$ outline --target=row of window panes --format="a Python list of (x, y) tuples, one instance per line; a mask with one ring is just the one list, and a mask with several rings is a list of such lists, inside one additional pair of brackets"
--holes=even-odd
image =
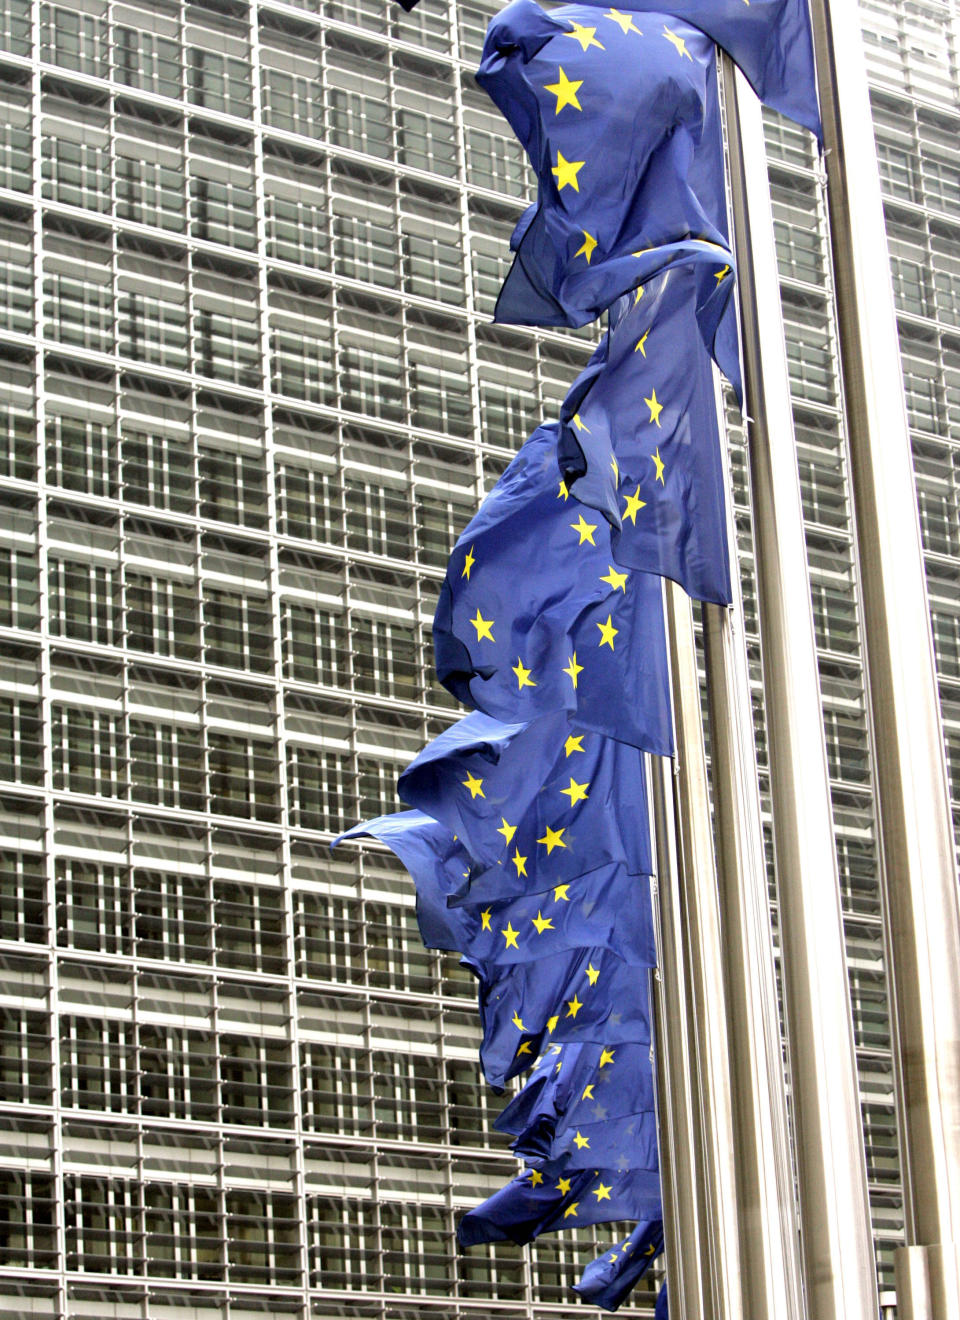
[[(466, 438), (474, 432), (474, 400), (467, 355), (467, 327), (458, 324), (438, 325), (387, 303), (369, 309), (349, 306), (341, 296), (336, 312), (328, 289), (308, 294), (276, 291), (271, 295), (269, 337), (272, 390), (278, 395)], [(45, 278), (45, 334), (68, 347), (112, 354), (258, 390), (263, 388), (256, 290), (209, 275), (195, 282), (191, 316), (184, 286), (156, 284), (151, 292), (121, 291), (116, 322), (109, 266), (98, 267), (95, 281), (82, 266), (70, 271), (65, 267)], [(543, 415), (557, 409), (586, 355), (578, 350), (540, 349), (539, 401), (535, 393), (538, 382), (529, 346), (510, 348), (488, 333), (480, 341), (479, 403), (484, 439), (515, 449)], [(34, 324), (17, 300), (26, 287), (21, 273), (7, 303), (14, 330), (31, 334)]]
[[(275, 824), (281, 820), (278, 750), (274, 740), (158, 720), (131, 719), (127, 738), (124, 718), (103, 709), (54, 704), (50, 735), (53, 745), (52, 787), (57, 791), (124, 799), (167, 808), (227, 815)], [(398, 809), (394, 783), (403, 761), (287, 742), (286, 755), (290, 821), (297, 828), (337, 832), (360, 820)], [(43, 785), (43, 743), (39, 703), (23, 698), (0, 697), (0, 778), (11, 784), (37, 786)], [(414, 732), (408, 751), (412, 753), (422, 738)]]
[(879, 96), (874, 103), (874, 123), (881, 178), (885, 194), (891, 199), (908, 202), (955, 216), (960, 205), (960, 154), (957, 132), (960, 121), (955, 117), (935, 115), (932, 111), (915, 111), (909, 103), (893, 103)]
[[(47, 570), (51, 635), (72, 641), (119, 647), (159, 656), (268, 675), (274, 674), (274, 615), (266, 599), (204, 585), (201, 600), (195, 581), (126, 569), (122, 578), (118, 569), (52, 556)], [(282, 677), (295, 682), (345, 688), (373, 695), (419, 702), (428, 698), (448, 704), (432, 685), (432, 649), (421, 627), (413, 622), (351, 612), (349, 621), (341, 609), (283, 600), (280, 606)], [(37, 556), (0, 547), (0, 625), (32, 631), (39, 625)]]
[[(304, 1233), (299, 1199), (290, 1192), (229, 1189), (225, 1192), (199, 1183), (142, 1182), (68, 1173), (64, 1182), (65, 1269), (100, 1274), (283, 1286), (301, 1285)], [(509, 1243), (460, 1256), (453, 1249), (452, 1212), (441, 1206), (413, 1202), (307, 1195), (306, 1258), (312, 1287), (392, 1293), (450, 1295), (478, 1299), (488, 1297), (493, 1283), (499, 1301), (522, 1301), (527, 1291), (525, 1254)], [(12, 1170), (3, 1174), (0, 1197), (11, 1217), (0, 1260), (6, 1266), (46, 1269), (57, 1268), (55, 1185), (49, 1174)], [(605, 1225), (595, 1233), (540, 1242), (532, 1267), (537, 1296), (546, 1303), (563, 1301), (572, 1280), (615, 1230)], [(634, 1300), (652, 1299), (655, 1283), (643, 1284)]]
[[(301, 1125), (307, 1133), (443, 1144), (503, 1147), (504, 1142), (488, 1129), (502, 1104), (482, 1089), (475, 1062), (302, 1042), (296, 1071), (291, 1068), (287, 1042), (159, 1024), (146, 1025), (70, 1014), (60, 1018), (58, 1051), (61, 1107), (68, 1110), (289, 1130), (294, 1124), (296, 1085), (300, 1092)], [(52, 1103), (52, 1058), (48, 1019), (41, 1013), (13, 1009), (0, 1012), (0, 1070), (7, 1102), (48, 1106)]]

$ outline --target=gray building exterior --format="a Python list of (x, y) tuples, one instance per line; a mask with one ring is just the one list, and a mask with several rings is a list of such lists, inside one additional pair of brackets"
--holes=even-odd
[[(410, 16), (380, 0), (180, 4), (170, 0), (0, 1), (0, 1004), (0, 1318), (541, 1320), (570, 1313), (569, 1282), (609, 1237), (602, 1228), (516, 1248), (454, 1249), (455, 1215), (509, 1178), (516, 1166), (489, 1126), (501, 1102), (479, 1083), (473, 982), (455, 962), (420, 947), (407, 874), (377, 849), (329, 851), (330, 837), (356, 820), (394, 808), (396, 773), (456, 712), (431, 677), (430, 620), (452, 540), (528, 432), (555, 409), (590, 349), (590, 334), (537, 333), (489, 324), (512, 228), (535, 186), (517, 146), (471, 78), (494, 2), (426, 0)], [(872, 1205), (883, 1287), (892, 1287), (891, 1251), (903, 1238), (869, 753), (822, 176), (810, 137), (771, 114), (766, 124), (849, 957)], [(954, 0), (862, 0), (955, 817), (960, 819), (960, 13)], [(765, 746), (742, 435), (731, 407), (729, 427), (761, 764)], [(642, 1285), (625, 1314), (650, 1315), (653, 1293)]]

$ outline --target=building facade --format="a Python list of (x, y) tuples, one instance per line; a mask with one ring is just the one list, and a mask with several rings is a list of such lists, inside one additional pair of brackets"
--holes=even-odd
[[(431, 678), (430, 622), (452, 539), (530, 430), (555, 409), (590, 349), (590, 334), (536, 333), (489, 324), (513, 226), (533, 188), (518, 148), (471, 78), (495, 0), (425, 0), (410, 16), (380, 0), (211, 0), (196, 6), (172, 0), (0, 0), (0, 966), (0, 1317), (347, 1320), (541, 1320), (570, 1313), (569, 1281), (607, 1238), (602, 1230), (456, 1255), (454, 1218), (515, 1169), (490, 1127), (499, 1102), (478, 1081), (473, 984), (454, 961), (420, 947), (406, 872), (376, 849), (328, 851), (339, 829), (393, 807), (396, 772), (456, 711)], [(767, 128), (850, 961), (872, 1199), (884, 1282), (902, 1229), (869, 762), (822, 180), (809, 137), (770, 115)], [(960, 814), (960, 15), (954, 0), (863, 0), (955, 811)], [(730, 435), (749, 628), (755, 644), (750, 529), (740, 431), (731, 412)], [(641, 1287), (626, 1314), (650, 1315), (653, 1293)], [(764, 751), (759, 663), (756, 667), (758, 748)]]

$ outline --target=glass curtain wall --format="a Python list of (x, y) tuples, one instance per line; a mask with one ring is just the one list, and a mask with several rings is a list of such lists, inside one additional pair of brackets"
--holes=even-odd
[[(329, 853), (330, 837), (359, 818), (393, 809), (397, 770), (457, 713), (431, 679), (430, 620), (451, 541), (529, 431), (555, 408), (590, 350), (590, 338), (491, 326), (511, 230), (534, 186), (519, 150), (471, 78), (494, 1), (425, 0), (411, 16), (379, 0), (211, 0), (196, 6), (165, 0), (0, 0), (0, 1068), (0, 1317), (358, 1320), (540, 1320), (570, 1314), (569, 1281), (608, 1238), (604, 1229), (543, 1241), (530, 1253), (502, 1247), (455, 1253), (455, 1216), (510, 1176), (515, 1166), (489, 1128), (501, 1101), (478, 1083), (473, 983), (452, 960), (421, 949), (406, 873), (376, 848)], [(867, 743), (822, 188), (809, 140), (771, 117), (768, 135), (851, 963), (874, 1211), (884, 1273), (902, 1232)], [(864, 3), (951, 770), (960, 769), (960, 295), (958, 21), (953, 4)], [(740, 434), (730, 425), (748, 611), (752, 609), (750, 536)], [(653, 1293), (641, 1287), (626, 1314), (651, 1315)]]

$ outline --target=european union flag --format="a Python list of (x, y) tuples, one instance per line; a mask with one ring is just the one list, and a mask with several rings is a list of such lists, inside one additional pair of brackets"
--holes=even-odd
[(475, 711), (436, 737), (399, 777), (398, 790), (401, 798), (450, 827), (477, 864), (451, 901), (498, 901), (516, 894), (536, 894), (614, 861), (622, 861), (631, 874), (653, 873), (642, 754), (636, 747), (575, 728), (562, 711), (524, 724), (506, 725)]
[(709, 351), (698, 333), (697, 305), (705, 306), (734, 280), (730, 262), (702, 259), (673, 265), (632, 294), (618, 300), (610, 312), (610, 328), (591, 362), (571, 388), (562, 407), (558, 455), (565, 485), (579, 501), (602, 512), (612, 524), (611, 551), (618, 564), (675, 579), (694, 598), (728, 605), (731, 597), (724, 481), (713, 374)]
[(538, 180), (538, 203), (521, 218), (510, 244), (517, 255), (498, 300), (494, 319), (509, 323), (577, 326), (594, 319), (619, 295), (655, 273), (689, 239), (727, 246), (723, 158), (714, 43), (696, 28), (662, 13), (639, 25), (634, 14), (613, 9), (601, 15), (577, 4), (546, 12), (533, 0), (514, 0), (489, 25), (477, 79), (504, 114), (530, 158)]
[(458, 1240), (462, 1246), (509, 1240), (523, 1246), (545, 1232), (625, 1219), (655, 1218), (661, 1214), (659, 1176), (656, 1170), (634, 1169), (624, 1172), (606, 1169), (572, 1170), (561, 1162), (528, 1169), (462, 1217), (457, 1228)]
[(346, 840), (368, 837), (384, 843), (398, 856), (413, 878), (417, 895), (417, 916), (422, 940), (427, 947), (463, 951), (469, 931), (464, 914), (447, 906), (446, 895), (461, 885), (468, 876), (472, 861), (461, 844), (444, 825), (419, 811), (407, 811), (379, 817), (355, 826), (332, 841), (331, 848)]
[(426, 946), (461, 951), (482, 969), (531, 961), (584, 948), (608, 949), (632, 965), (648, 967), (655, 959), (649, 876), (631, 875), (620, 864), (602, 867), (537, 894), (528, 894), (482, 905), (472, 904), (450, 909), (447, 896), (469, 871), (470, 857), (444, 826), (420, 812), (405, 812), (375, 819), (353, 828), (336, 841), (365, 835), (385, 843), (395, 852), (413, 876), (417, 895), (417, 914), (422, 938)]
[(665, 756), (674, 751), (660, 581), (646, 573), (628, 574), (614, 567), (608, 523), (573, 501), (557, 474), (557, 425), (541, 425), (521, 449), (457, 542), (441, 591), (433, 626), (437, 676), (462, 702), (509, 724), (564, 710), (580, 727)]
[[(526, 1143), (539, 1141), (541, 1134), (550, 1137), (580, 1125), (619, 1119), (654, 1108), (654, 1086), (649, 1044), (588, 1042), (549, 1045), (530, 1073), (519, 1093), (494, 1120), (494, 1127)], [(646, 987), (642, 978), (638, 978), (637, 994), (646, 995)]]
[[(652, 921), (649, 877), (629, 874), (623, 866), (615, 863), (557, 885), (544, 893), (525, 895), (481, 906), (474, 904), (453, 910), (462, 929), (461, 942), (455, 946), (476, 962), (494, 966), (530, 962), (573, 950), (589, 948), (610, 950), (632, 966), (652, 966), (656, 957)], [(440, 894), (427, 894), (422, 884), (417, 891), (430, 911), (441, 899)]]
[(610, 1311), (616, 1311), (640, 1279), (644, 1276), (664, 1247), (664, 1235), (662, 1219), (656, 1218), (638, 1223), (628, 1238), (617, 1243), (588, 1265), (574, 1289), (586, 1302)]
[(643, 976), (641, 969), (605, 949), (591, 948), (572, 951), (506, 967), (492, 967), (466, 958), (461, 961), (478, 975), (480, 1016), (483, 1035), (480, 1051), (481, 1066), (489, 1083), (496, 1088), (529, 1068), (547, 1043), (573, 1041), (602, 1041), (613, 1047), (626, 1042), (649, 1044), (651, 1040), (647, 990), (637, 991)]
[[(631, 8), (640, 24), (648, 11), (664, 11), (701, 29), (729, 54), (745, 75), (761, 101), (809, 130), (822, 140), (808, 0), (631, 0)], [(587, 8), (604, 8), (607, 0), (579, 0)]]

